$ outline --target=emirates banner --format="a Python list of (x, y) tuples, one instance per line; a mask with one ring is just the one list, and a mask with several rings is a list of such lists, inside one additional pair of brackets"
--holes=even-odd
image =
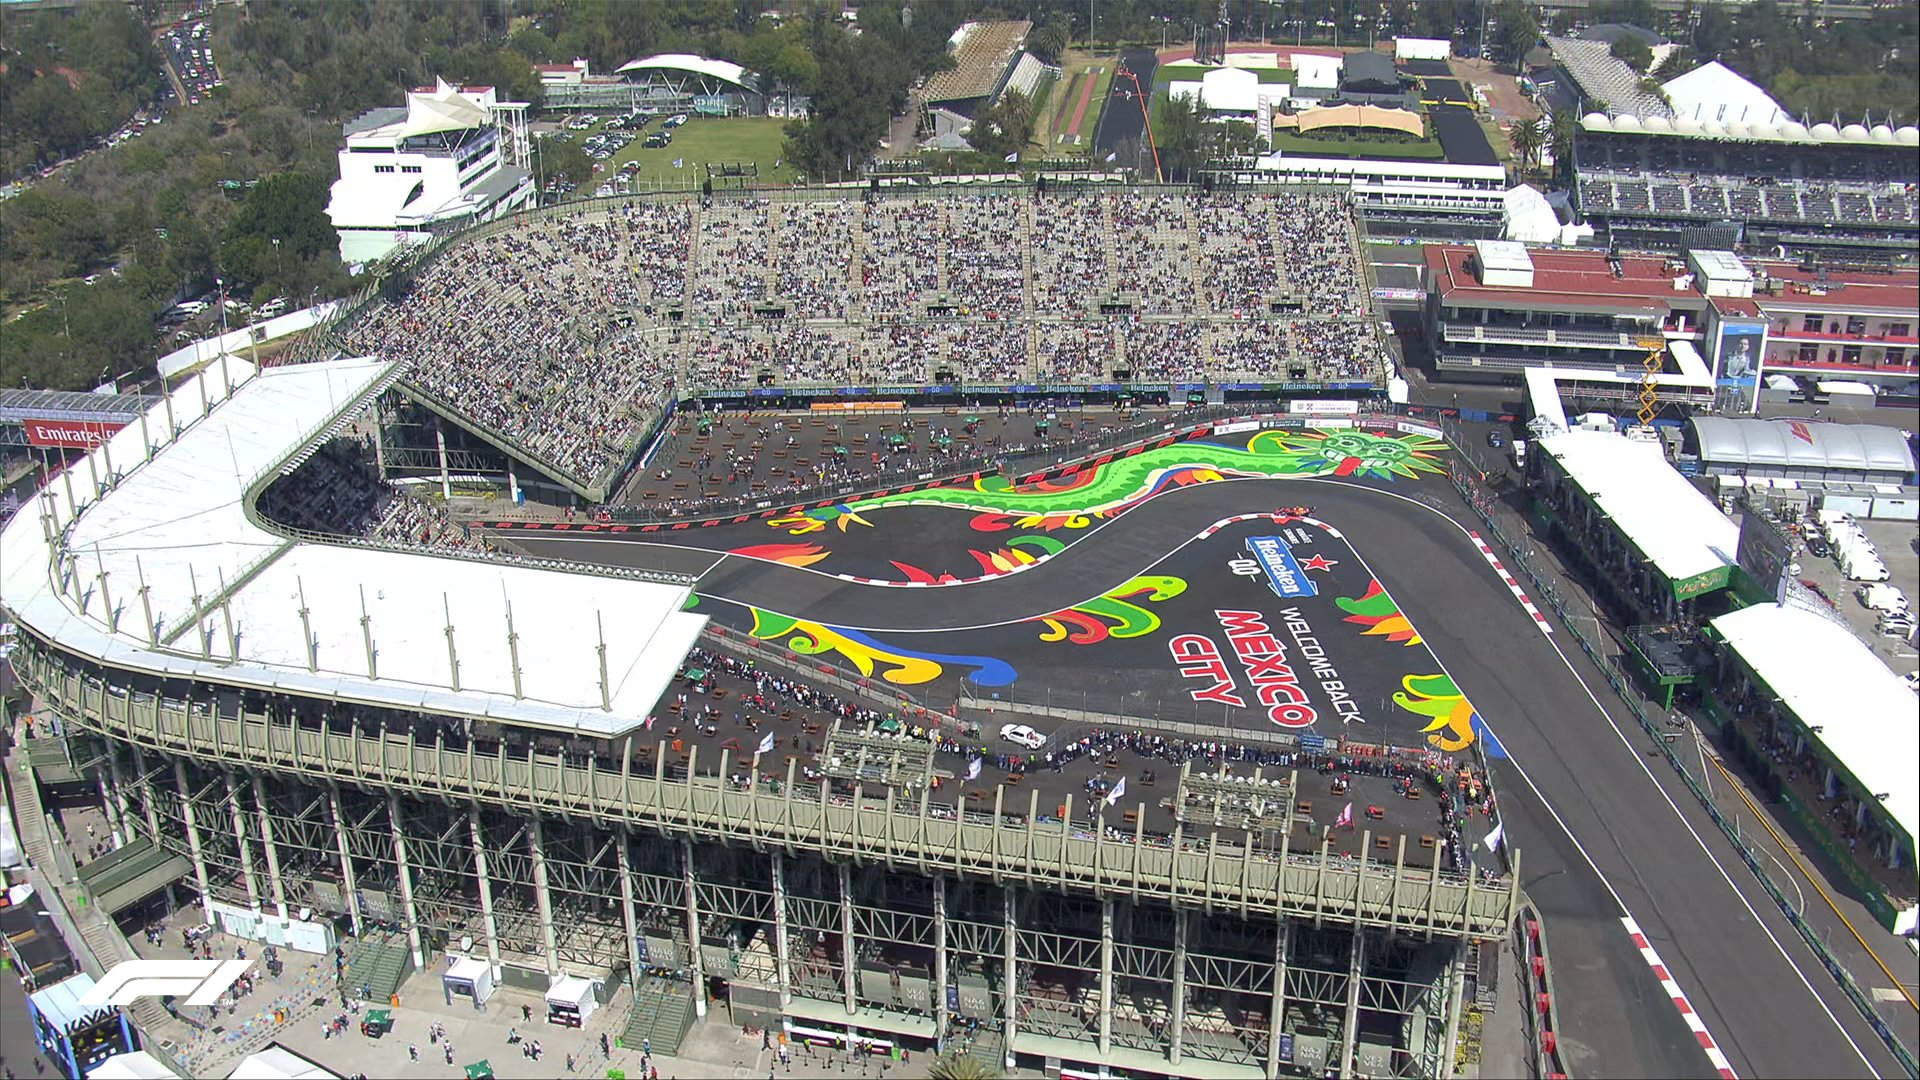
[(30, 445), (37, 447), (48, 447), (90, 449), (103, 443), (113, 434), (127, 425), (123, 421), (105, 421), (42, 420), (29, 418), (22, 421)]

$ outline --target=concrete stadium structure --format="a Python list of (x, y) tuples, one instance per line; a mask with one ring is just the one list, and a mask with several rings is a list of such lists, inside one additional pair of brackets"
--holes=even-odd
[(789, 1023), (926, 1047), (977, 1020), (976, 1054), (1180, 1076), (1451, 1075), (1473, 946), (1506, 936), (1522, 903), (1516, 876), (1479, 877), (1412, 865), (1406, 848), (1345, 859), (1293, 837), (1299, 790), (1292, 776), (1226, 785), (1182, 771), (1170, 836), (1107, 828), (1098, 802), (1045, 815), (1038, 792), (996, 788), (987, 809), (934, 789), (926, 763), (893, 757), (884, 782), (841, 784), (787, 773), (781, 785), (731, 783), (728, 764), (651, 734), (650, 715), (706, 617), (682, 610), (692, 578), (640, 572), (593, 576), (540, 560), (463, 558), (287, 533), (253, 510), (258, 494), (352, 422), (400, 373), (385, 361), (341, 360), (260, 371), (231, 358), (194, 377), (51, 484), (5, 530), (4, 595), (22, 630), (13, 665), (39, 705), (64, 725), (70, 759), (99, 784), (108, 816), (152, 874), (121, 886), (128, 895), (169, 885), (185, 865), (207, 911), (238, 908), (281, 926), (340, 917), (364, 936), (354, 968), (384, 972), (374, 996), (463, 941), (507, 980), (536, 985), (564, 973), (636, 984), (635, 1022), (663, 1047), (718, 1001), (741, 1023)]

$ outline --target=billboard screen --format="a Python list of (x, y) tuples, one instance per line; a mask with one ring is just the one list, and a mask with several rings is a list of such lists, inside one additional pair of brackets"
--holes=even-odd
[(106, 439), (127, 425), (122, 421), (105, 421), (42, 420), (29, 418), (21, 421), (30, 446), (87, 449), (101, 445)]
[(1764, 324), (1744, 324), (1723, 322), (1720, 327), (1716, 358), (1715, 379), (1718, 387), (1737, 389), (1744, 393), (1752, 393), (1757, 389), (1767, 328)]

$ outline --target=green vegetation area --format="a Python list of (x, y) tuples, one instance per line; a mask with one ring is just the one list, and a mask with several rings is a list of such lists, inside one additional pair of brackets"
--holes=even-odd
[[(757, 183), (791, 183), (797, 176), (795, 169), (784, 161), (785, 122), (777, 118), (753, 117), (717, 118), (696, 116), (673, 131), (673, 141), (664, 148), (644, 148), (645, 136), (662, 128), (656, 120), (634, 142), (606, 159), (593, 174), (592, 184), (604, 183), (616, 175), (621, 167), (630, 161), (641, 163), (633, 184), (637, 191), (653, 187), (698, 187), (706, 177), (705, 164), (752, 163), (758, 168)], [(584, 182), (576, 195), (592, 194), (592, 188)], [(593, 132), (567, 133), (575, 142)]]
[(164, 85), (160, 53), (134, 11), (125, 5), (85, 5), (68, 13), (8, 17), (0, 26), (0, 115), (6, 118), (7, 137), (0, 139), (0, 177), (13, 178), (81, 151), (115, 130), (141, 107), (152, 103)]
[(1353, 136), (1323, 134), (1320, 130), (1309, 135), (1277, 128), (1273, 134), (1274, 149), (1295, 155), (1347, 158), (1372, 158), (1431, 161), (1444, 159), (1444, 152), (1436, 140), (1389, 139), (1377, 131)]
[[(1153, 82), (1155, 88), (1160, 89), (1175, 81), (1199, 81), (1207, 72), (1218, 69), (1215, 65), (1202, 65), (1182, 61), (1156, 67)], [(1276, 68), (1248, 68), (1262, 84), (1292, 84), (1295, 74), (1291, 68), (1280, 67)]]

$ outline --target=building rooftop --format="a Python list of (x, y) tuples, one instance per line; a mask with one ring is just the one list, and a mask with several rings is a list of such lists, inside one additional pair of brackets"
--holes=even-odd
[(1756, 280), (1756, 299), (1763, 308), (1875, 311), (1910, 314), (1920, 312), (1920, 269), (1881, 271), (1846, 269), (1806, 270), (1791, 262), (1757, 262), (1750, 263), (1757, 276), (1783, 283), (1779, 292), (1761, 291)]
[[(174, 390), (170, 407), (181, 429), (173, 438), (163, 409), (149, 413), (146, 426), (160, 449), (148, 456), (138, 424), (122, 430), (96, 451), (94, 465), (67, 471), (78, 513), (69, 505), (66, 482), (53, 484), (6, 527), (0, 593), (26, 628), (75, 652), (124, 668), (391, 707), (611, 736), (643, 723), (707, 619), (684, 611), (689, 584), (671, 576), (584, 574), (530, 562), (452, 557), (368, 544), (305, 542), (266, 528), (252, 516), (247, 495), (273, 476), (291, 471), (309, 449), (345, 426), (397, 373), (393, 365), (370, 358), (256, 371), (238, 357), (226, 360), (232, 390), (217, 364)], [(118, 481), (94, 491), (93, 474)], [(56, 542), (70, 560), (55, 567)]]
[(1456, 303), (1562, 305), (1578, 305), (1584, 310), (1600, 308), (1630, 312), (1665, 312), (1675, 298), (1686, 299), (1694, 306), (1705, 299), (1690, 285), (1676, 289), (1674, 281), (1685, 272), (1674, 273), (1668, 260), (1658, 256), (1621, 256), (1621, 276), (1615, 277), (1605, 251), (1526, 248), (1533, 266), (1533, 285), (1489, 285), (1469, 266), (1476, 249), (1468, 245), (1430, 244), (1423, 250), (1429, 281), (1439, 289), (1443, 298)]
[(1881, 801), (1889, 816), (1913, 838), (1920, 828), (1920, 721), (1916, 719), (1914, 696), (1880, 658), (1849, 629), (1822, 614), (1794, 606), (1768, 603), (1752, 606), (1713, 619), (1712, 628), (1870, 795), (1886, 795)]
[(1570, 478), (1671, 583), (1675, 584), (1734, 564), (1739, 528), (1667, 461), (1661, 443), (1632, 440), (1616, 432), (1575, 429), (1540, 438), (1537, 448), (1557, 460)]

